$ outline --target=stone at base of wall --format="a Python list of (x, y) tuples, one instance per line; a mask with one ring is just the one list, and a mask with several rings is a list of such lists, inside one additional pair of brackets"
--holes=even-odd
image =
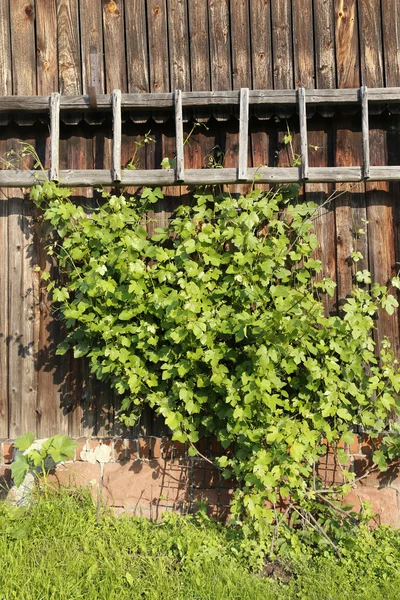
[[(118, 513), (122, 512), (157, 519), (167, 510), (184, 513), (195, 510), (200, 504), (207, 505), (209, 514), (221, 518), (229, 515), (229, 506), (234, 490), (234, 482), (224, 479), (217, 468), (201, 457), (189, 457), (185, 446), (165, 438), (148, 437), (137, 439), (105, 438), (83, 438), (78, 440), (78, 446), (74, 460), (58, 465), (50, 480), (57, 485), (87, 486), (92, 490), (93, 496), (97, 497), (100, 480), (100, 463), (92, 464), (80, 460), (82, 451), (92, 450), (101, 443), (111, 447), (111, 459), (104, 467), (102, 494), (104, 501)], [(370, 502), (373, 510), (377, 515), (377, 523), (385, 523), (400, 528), (400, 489), (399, 462), (386, 472), (371, 471), (371, 444), (366, 436), (355, 436), (354, 443), (346, 448), (349, 458), (347, 469), (353, 470), (360, 479), (344, 501), (357, 509), (366, 499)], [(324, 486), (343, 482), (342, 469), (328, 448), (326, 456), (319, 462), (318, 471)], [(9, 466), (12, 460), (12, 440), (0, 440), (0, 499), (4, 489), (10, 485), (11, 477)], [(200, 450), (210, 460), (222, 453), (220, 445), (211, 440), (202, 440)]]

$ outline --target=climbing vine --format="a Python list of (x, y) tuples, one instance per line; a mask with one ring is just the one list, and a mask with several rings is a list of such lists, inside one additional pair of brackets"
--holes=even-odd
[[(325, 316), (321, 296), (334, 294), (335, 284), (329, 277), (316, 281), (315, 274), (321, 271), (321, 262), (312, 257), (318, 243), (311, 223), (315, 205), (296, 202), (297, 186), (282, 187), (270, 192), (255, 190), (238, 198), (211, 188), (198, 189), (193, 193), (190, 204), (178, 206), (167, 227), (148, 235), (150, 206), (164, 197), (160, 188), (144, 188), (138, 196), (103, 194), (103, 202), (89, 214), (70, 200), (71, 191), (49, 182), (32, 187), (31, 198), (42, 211), (50, 255), (56, 255), (63, 282), (48, 281), (55, 305), (69, 332), (57, 351), (62, 355), (71, 348), (75, 357), (87, 357), (91, 370), (99, 380), (107, 380), (122, 397), (122, 418), (128, 426), (133, 423), (146, 403), (163, 416), (175, 439), (189, 444), (191, 453), (202, 436), (216, 436), (227, 452), (217, 460), (224, 477), (233, 477), (239, 482), (231, 512), (237, 523), (260, 530), (281, 523), (274, 508), (285, 503), (316, 529), (322, 528), (315, 516), (325, 503), (315, 466), (329, 443), (343, 467), (343, 474), (348, 483), (339, 490), (346, 491), (355, 476), (348, 469), (343, 444), (353, 442), (353, 426), (360, 425), (373, 433), (385, 430), (389, 417), (399, 413), (400, 370), (387, 339), (379, 349), (373, 340), (374, 318), (381, 307), (391, 315), (399, 304), (386, 286), (370, 283), (369, 277), (356, 275), (351, 297), (347, 298), (338, 316)], [(389, 437), (373, 457), (381, 470), (398, 449)], [(400, 278), (394, 277), (391, 286), (400, 288)]]

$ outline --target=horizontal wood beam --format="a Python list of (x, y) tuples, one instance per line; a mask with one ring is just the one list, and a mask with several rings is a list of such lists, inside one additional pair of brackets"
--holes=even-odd
[[(225, 105), (240, 106), (240, 91), (209, 91), (205, 92), (182, 92), (182, 107), (194, 107), (216, 105)], [(325, 89), (317, 90), (305, 89), (305, 100), (308, 105), (319, 104), (339, 105), (344, 104), (360, 104), (360, 88), (351, 88), (349, 89)], [(121, 103), (122, 109), (173, 109), (175, 105), (173, 93), (136, 93), (134, 94), (121, 94)], [(50, 96), (0, 96), (0, 111), (5, 112), (19, 111), (40, 112), (48, 112)], [(297, 90), (249, 90), (249, 105), (297, 105)], [(400, 87), (394, 88), (372, 88), (368, 90), (368, 103), (400, 103)], [(89, 96), (60, 96), (60, 111), (91, 111)], [(112, 110), (112, 94), (97, 94), (97, 109), (104, 111)]]
[[(184, 181), (177, 181), (175, 169), (137, 170), (121, 170), (121, 186), (136, 186), (204, 185), (251, 183), (290, 183), (301, 182), (301, 167), (265, 167), (261, 168), (248, 168), (247, 177), (244, 181), (239, 179), (238, 169), (234, 168), (210, 169), (186, 169)], [(59, 184), (70, 187), (101, 186), (115, 186), (112, 170), (59, 170)], [(314, 183), (337, 182), (345, 182), (349, 183), (363, 181), (363, 169), (360, 165), (351, 167), (309, 167), (307, 182)], [(38, 183), (46, 181), (50, 175), (50, 171), (40, 171), (22, 170), (18, 171), (4, 170), (0, 172), (0, 187), (15, 187), (28, 188)], [(369, 181), (400, 181), (400, 166), (371, 166)]]

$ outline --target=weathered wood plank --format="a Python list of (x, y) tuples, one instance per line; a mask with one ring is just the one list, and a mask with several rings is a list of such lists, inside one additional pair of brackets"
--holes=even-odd
[(149, 56), (147, 50), (147, 33), (146, 10), (146, 4), (145, 0), (129, 0), (125, 5), (127, 59), (128, 81), (128, 90), (132, 93), (141, 93), (150, 91), (149, 80)]
[(70, 95), (79, 95), (82, 91), (82, 79), (80, 49), (79, 17), (78, 12), (78, 0), (57, 0), (57, 27), (58, 49), (59, 79), (60, 90), (61, 94)]
[[(170, 70), (169, 65), (170, 59), (168, 45), (167, 10), (166, 0), (148, 0), (147, 5), (148, 48), (149, 53), (150, 75), (150, 91), (155, 93), (162, 92), (168, 92), (171, 90), (170, 83)], [(170, 116), (163, 112), (153, 111), (152, 115), (156, 122), (164, 122)]]
[[(257, 90), (262, 89), (273, 89), (272, 55), (271, 30), (271, 4), (270, 0), (250, 0), (250, 21), (251, 53), (252, 87)], [(259, 119), (268, 118), (269, 114), (265, 107), (256, 107), (253, 112)], [(254, 138), (254, 146), (258, 142)]]
[(394, 86), (399, 85), (400, 81), (400, 27), (399, 23), (400, 7), (400, 0), (381, 0), (382, 16), (382, 27), (383, 37), (385, 80), (387, 86)]
[(360, 91), (361, 95), (362, 117), (362, 139), (363, 161), (363, 174), (365, 179), (368, 179), (370, 175), (370, 155), (369, 132), (369, 126), (368, 103), (368, 89), (366, 85), (362, 86)]
[(121, 90), (114, 90), (112, 93), (113, 119), (113, 133), (112, 156), (112, 176), (114, 181), (117, 182), (121, 181), (121, 155), (122, 133), (121, 104)]
[(337, 72), (337, 84), (339, 88), (359, 87), (361, 80), (360, 75), (359, 52), (358, 27), (357, 22), (357, 5), (356, 0), (334, 0), (335, 18), (335, 41)]
[(298, 108), (299, 112), (300, 134), (300, 146), (301, 168), (301, 176), (303, 180), (308, 179), (308, 150), (307, 127), (306, 102), (305, 97), (305, 91), (303, 87), (299, 87), (297, 91), (298, 91)]
[(240, 110), (239, 133), (239, 161), (238, 176), (239, 180), (247, 180), (248, 160), (248, 147), (249, 125), (249, 117), (248, 88), (242, 88), (240, 91)]
[(50, 94), (58, 91), (59, 87), (58, 59), (57, 52), (57, 11), (56, 0), (36, 0), (36, 45), (37, 67), (37, 94)]
[[(188, 0), (188, 12), (189, 34), (191, 81), (191, 89), (195, 91), (205, 91), (211, 89), (209, 36), (208, 25), (208, 11), (207, 2), (198, 2), (198, 0)], [(209, 120), (210, 112), (206, 109), (193, 109), (194, 118), (200, 122)]]
[(12, 55), (12, 67), (13, 93), (17, 95), (34, 95), (37, 93), (36, 70), (35, 33), (35, 12), (33, 3), (27, 4), (26, 0), (13, 0), (10, 12), (11, 35)]
[(291, 9), (291, 0), (271, 0), (272, 34), (273, 58), (274, 89), (289, 89), (294, 87), (293, 72), (292, 24)]
[(231, 36), (232, 66), (232, 89), (248, 88), (252, 88), (252, 76), (251, 61), (250, 36), (249, 2), (246, 0), (230, 0), (230, 14)]
[(182, 104), (182, 94), (181, 90), (176, 90), (175, 95), (175, 128), (176, 150), (176, 179), (179, 181), (183, 181), (185, 176), (184, 157), (184, 142), (183, 127)]
[[(83, 187), (102, 186), (112, 186), (113, 182), (111, 169), (95, 169), (60, 170), (60, 184), (64, 186)], [(327, 183), (331, 182), (350, 183), (363, 182), (363, 171), (362, 166), (338, 166), (336, 167), (309, 167), (308, 183)], [(121, 185), (128, 186), (155, 185), (172, 186), (180, 184), (175, 178), (174, 170), (151, 169), (145, 170), (123, 170), (121, 176)], [(184, 185), (226, 184), (240, 184), (237, 168), (224, 168), (222, 169), (186, 169)], [(298, 167), (261, 167), (248, 169), (248, 174), (245, 183), (252, 183), (255, 173), (259, 183), (280, 183), (302, 182), (301, 171)], [(0, 171), (0, 187), (9, 187), (13, 188), (30, 187), (39, 181), (45, 181), (50, 173), (26, 170), (17, 172), (9, 171)], [(400, 166), (370, 166), (370, 181), (400, 181)], [(360, 141), (355, 134), (354, 139), (361, 148)], [(343, 145), (341, 136), (339, 145)], [(153, 149), (148, 151), (153, 154)]]
[(169, 46), (170, 66), (171, 90), (177, 89), (190, 91), (191, 87), (189, 47), (188, 22), (188, 13), (186, 0), (168, 0), (168, 36)]
[[(8, 0), (0, 0), (0, 54), (1, 58), (0, 69), (0, 95), (12, 94), (12, 71), (11, 66), (12, 62), (11, 57), (10, 22), (9, 4)], [(0, 115), (0, 125), (6, 125), (10, 116), (7, 115)]]
[[(33, 203), (18, 189), (9, 194), (8, 207), (8, 234), (9, 306), (9, 352), (8, 375), (9, 397), (9, 436), (13, 438), (27, 431), (36, 431), (38, 417), (37, 408), (37, 385), (38, 381), (35, 357), (38, 350), (40, 316), (38, 308), (39, 286), (39, 274), (34, 271), (34, 267), (37, 263), (37, 256), (32, 228), (33, 212)], [(7, 149), (20, 150), (19, 141), (15, 136), (15, 132), (10, 131), (7, 143)], [(32, 144), (33, 140), (24, 140)]]
[(313, 10), (314, 22), (315, 61), (315, 68), (316, 86), (319, 88), (332, 88), (336, 87), (335, 57), (335, 47), (334, 42), (335, 36), (333, 0), (314, 0)]
[(296, 87), (315, 88), (314, 45), (313, 18), (313, 11), (312, 0), (292, 0), (293, 36), (294, 66), (294, 78)]
[(102, 25), (102, 21), (101, 0), (80, 0), (80, 19), (81, 39), (80, 43), (81, 47), (82, 71), (82, 85), (84, 94), (88, 94), (88, 88), (92, 86), (96, 88), (97, 93), (104, 93), (105, 89), (104, 66), (104, 55)]
[(54, 92), (51, 96), (50, 107), (50, 181), (59, 181), (59, 150), (60, 128), (60, 95), (58, 92)]
[[(211, 87), (213, 91), (228, 90), (232, 90), (231, 53), (230, 29), (229, 16), (229, 8), (227, 0), (220, 0), (216, 2), (213, 0), (208, 0), (209, 29), (210, 43), (210, 55)], [(216, 118), (222, 120), (227, 120), (229, 117), (229, 112), (217, 109), (212, 112)]]
[(115, 89), (119, 89), (123, 92), (128, 91), (127, 82), (127, 72), (125, 42), (124, 7), (124, 0), (102, 0), (103, 26), (104, 46), (106, 91), (111, 92)]
[[(381, 15), (381, 0), (358, 0), (359, 35), (360, 41), (361, 75), (361, 83), (373, 87), (373, 81), (377, 85), (383, 85), (384, 78), (382, 34)], [(396, 18), (393, 13), (392, 18)]]
[[(9, 320), (8, 316), (9, 310), (9, 274), (8, 263), (9, 259), (8, 218), (8, 190), (0, 189), (0, 254), (1, 258), (0, 265), (0, 437), (8, 439), (9, 402), (8, 378), (9, 346)], [(0, 141), (0, 156), (3, 156), (7, 150), (6, 133), (3, 132)]]
[[(182, 102), (184, 107), (227, 106), (239, 106), (239, 91), (212, 91), (204, 92), (198, 91), (196, 92), (182, 92)], [(308, 104), (346, 105), (359, 104), (359, 88), (345, 89), (305, 90), (305, 96)], [(174, 109), (173, 93), (148, 94), (122, 94), (122, 109), (140, 109), (144, 108), (165, 109)], [(50, 96), (0, 96), (0, 111), (12, 111), (47, 112)], [(249, 90), (249, 104), (254, 106), (283, 104), (287, 107), (296, 104), (297, 100), (296, 90)], [(400, 88), (370, 88), (369, 93), (369, 103), (375, 103), (391, 105), (400, 103)], [(65, 96), (61, 97), (61, 111), (90, 111), (91, 109), (88, 96)], [(97, 107), (103, 111), (111, 110), (110, 94), (97, 94)]]

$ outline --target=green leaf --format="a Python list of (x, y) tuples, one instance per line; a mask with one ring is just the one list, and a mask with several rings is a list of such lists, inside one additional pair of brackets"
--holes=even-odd
[(373, 459), (374, 463), (378, 466), (379, 470), (382, 472), (386, 471), (388, 469), (387, 462), (386, 458), (384, 454), (384, 453), (380, 450), (373, 452)]
[(32, 444), (35, 440), (36, 438), (35, 434), (31, 433), (32, 432), (28, 432), (24, 435), (20, 436), (15, 440), (14, 445), (18, 450), (23, 451), (27, 450)]
[(22, 484), (26, 476), (30, 469), (30, 467), (27, 456), (20, 455), (16, 457), (16, 459), (12, 462), (10, 467), (14, 483), (18, 488)]

